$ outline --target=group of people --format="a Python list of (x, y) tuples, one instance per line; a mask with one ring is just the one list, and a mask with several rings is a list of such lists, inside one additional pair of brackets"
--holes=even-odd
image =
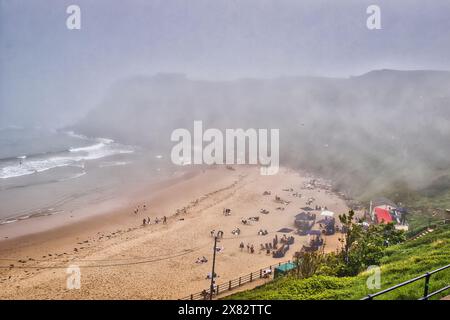
[[(160, 220), (157, 216), (155, 219), (155, 224), (159, 224), (162, 220), (163, 225), (164, 224), (168, 223), (167, 222), (167, 218), (166, 216), (162, 216), (164, 217)], [(147, 217), (147, 220), (145, 217), (143, 220), (143, 225), (146, 226), (144, 225), (149, 225), (151, 224), (151, 220), (150, 217)]]
[[(248, 252), (253, 254), (255, 251), (254, 246), (253, 244), (249, 245), (251, 244), (247, 244), (247, 252)], [(241, 251), (243, 251), (243, 250), (245, 246), (243, 242), (241, 242), (239, 246)]]
[(269, 233), (267, 232), (269, 231), (260, 229), (258, 232), (258, 235), (266, 235)]
[(196, 263), (199, 264), (207, 263), (208, 261), (206, 257), (204, 256), (200, 257), (202, 258), (199, 257), (197, 258)]
[(288, 236), (284, 235), (283, 236), (280, 240), (281, 243), (286, 244), (293, 244), (295, 239), (293, 236), (286, 237)]
[(230, 232), (234, 235), (240, 235), (240, 229), (238, 228), (235, 229)]
[[(147, 211), (147, 205), (143, 203), (142, 207), (139, 204), (133, 211), (136, 216), (142, 208), (142, 212), (143, 211)], [(167, 218), (166, 216), (162, 216), (164, 217), (160, 219), (157, 216), (155, 219), (155, 224), (159, 224), (162, 220), (163, 225), (167, 223)], [(150, 217), (146, 217), (148, 218), (143, 218), (142, 223), (143, 226), (152, 224), (151, 223), (151, 221)]]
[[(201, 292), (201, 296), (202, 296), (204, 300), (208, 300), (210, 297), (210, 295), (211, 293), (205, 289)], [(213, 279), (212, 284), (212, 295), (215, 295), (217, 293), (217, 289), (218, 287), (215, 281)], [(209, 273), (207, 276), (207, 279), (211, 279), (211, 275)], [(215, 273), (214, 278), (218, 277), (217, 276)]]

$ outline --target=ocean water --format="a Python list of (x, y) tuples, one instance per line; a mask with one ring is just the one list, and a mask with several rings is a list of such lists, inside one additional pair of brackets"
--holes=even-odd
[(90, 138), (70, 132), (63, 132), (39, 130), (10, 129), (5, 132), (0, 139), (0, 179), (5, 179), (35, 174), (59, 167), (77, 167), (82, 169), (86, 161), (104, 158), (118, 154), (133, 153), (133, 148), (115, 143), (113, 140), (104, 138)]
[(151, 180), (163, 174), (164, 160), (147, 153), (139, 147), (122, 144), (106, 137), (87, 137), (77, 133), (68, 131), (53, 131), (36, 128), (31, 129), (17, 128), (5, 128), (0, 130), (0, 233), (2, 224), (16, 223), (22, 220), (40, 216), (52, 215), (77, 209), (114, 198), (118, 194), (123, 193), (123, 188), (128, 188), (137, 183)]

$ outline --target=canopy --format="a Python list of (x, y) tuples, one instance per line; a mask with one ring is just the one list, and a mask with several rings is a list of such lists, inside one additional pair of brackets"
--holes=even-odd
[(334, 216), (334, 212), (328, 211), (326, 210), (321, 212), (321, 216), (332, 217)]
[(287, 263), (283, 264), (282, 264), (274, 269), (274, 278), (276, 278), (283, 274), (284, 274), (290, 271), (291, 270), (295, 269), (296, 265), (294, 263), (290, 262)]
[(276, 267), (275, 269), (278, 271), (284, 272), (294, 269), (296, 267), (294, 263), (290, 262), (289, 262), (282, 264)]

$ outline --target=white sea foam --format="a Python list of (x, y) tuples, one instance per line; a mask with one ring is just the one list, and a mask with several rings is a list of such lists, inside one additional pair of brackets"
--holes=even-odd
[(98, 143), (96, 144), (84, 147), (74, 148), (70, 148), (69, 151), (72, 152), (87, 152), (95, 150), (97, 150), (101, 149), (105, 147), (105, 143)]
[(0, 225), (12, 223), (19, 221), (16, 219), (11, 219), (9, 220), (0, 220)]
[[(22, 159), (21, 163), (7, 164), (2, 168), (0, 168), (0, 179), (3, 179), (28, 175), (43, 172), (54, 168), (68, 166), (80, 166), (80, 161), (82, 166), (84, 166), (84, 161), (94, 160), (118, 154), (123, 154), (132, 153), (135, 151), (129, 147), (120, 145), (115, 143), (110, 139), (105, 139), (101, 138), (101, 142), (96, 143), (92, 145), (84, 147), (70, 148), (68, 152), (64, 152), (48, 157), (25, 159), (27, 158)], [(97, 138), (96, 141), (100, 141)]]

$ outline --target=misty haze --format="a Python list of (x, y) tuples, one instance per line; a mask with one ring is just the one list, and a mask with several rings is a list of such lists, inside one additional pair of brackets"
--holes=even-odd
[[(250, 300), (359, 299), (444, 266), (425, 299), (445, 299), (450, 278), (450, 115), (449, 2), (440, 0), (426, 6), (420, 1), (316, 1), (139, 1), (79, 1), (72, 3), (48, 1), (0, 0), (0, 267), (0, 298), (5, 299), (230, 299)], [(173, 161), (173, 132), (183, 127), (195, 139), (195, 121), (221, 135), (228, 130), (279, 130), (279, 144), (268, 142), (277, 174), (261, 175), (264, 166), (249, 143), (234, 163), (197, 161)], [(416, 283), (399, 293), (379, 294), (384, 299), (419, 299), (423, 293), (423, 284)], [(373, 266), (381, 270), (383, 284), (365, 285)], [(207, 139), (190, 150), (193, 156), (208, 145)], [(230, 152), (221, 145), (220, 156)]]

